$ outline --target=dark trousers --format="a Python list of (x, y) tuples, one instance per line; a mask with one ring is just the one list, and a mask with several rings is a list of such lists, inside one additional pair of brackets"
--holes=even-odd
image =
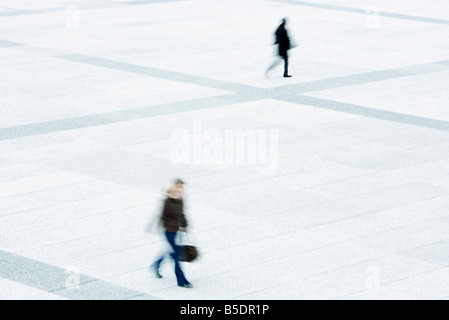
[[(179, 259), (181, 252), (181, 247), (177, 245), (175, 241), (177, 233), (173, 232), (165, 232), (165, 235), (168, 242), (173, 250), (170, 254), (170, 255), (174, 261), (175, 267), (175, 272), (177, 280), (178, 285), (181, 286), (188, 283), (189, 282), (186, 278), (181, 268), (180, 262)], [(165, 257), (165, 253), (161, 258), (156, 261), (154, 265), (158, 270)]]
[(288, 55), (284, 55), (286, 56), (282, 56), (282, 59), (284, 59), (284, 76), (287, 76), (288, 74), (289, 64), (289, 60)]

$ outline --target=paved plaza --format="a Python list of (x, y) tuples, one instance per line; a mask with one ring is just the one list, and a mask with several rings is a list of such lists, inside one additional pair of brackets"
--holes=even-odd
[[(243, 300), (326, 299), (449, 299), (449, 3), (445, 0), (313, 0), (307, 1), (285, 0), (0, 0), (0, 299), (210, 299)], [(191, 233), (187, 240), (201, 248), (200, 260), (182, 266), (194, 289), (177, 288), (172, 262), (166, 262), (161, 271), (164, 279), (156, 279), (147, 268), (164, 248), (164, 240), (157, 234), (143, 232), (146, 223), (157, 213), (162, 188), (177, 177), (187, 181), (186, 204)], [(287, 28), (296, 46), (290, 53), (290, 79), (283, 79), (281, 65), (266, 78), (264, 72), (274, 59), (273, 33), (283, 17), (288, 17)]]

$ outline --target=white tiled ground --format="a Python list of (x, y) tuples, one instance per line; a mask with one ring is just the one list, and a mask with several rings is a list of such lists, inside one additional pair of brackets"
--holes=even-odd
[[(444, 299), (449, 297), (449, 49), (449, 4), (442, 0), (423, 1), (279, 0), (140, 0), (18, 1), (0, 0), (0, 299)], [(161, 188), (176, 176), (188, 181), (188, 216), (191, 223), (192, 241), (200, 247), (202, 258), (196, 263), (183, 265), (188, 278), (195, 286), (193, 290), (177, 288), (171, 264), (163, 266), (163, 280), (154, 279), (146, 268), (164, 247), (159, 236), (141, 232), (156, 208)], [(257, 133), (257, 162), (208, 163), (206, 158), (231, 130)], [(291, 52), (291, 79), (283, 79), (280, 68), (267, 79), (262, 74), (273, 58), (272, 33), (283, 16), (289, 16), (289, 30), (299, 46)], [(175, 161), (181, 146), (192, 152), (186, 164)], [(224, 156), (241, 155), (237, 149), (224, 149)], [(181, 144), (176, 138), (179, 131), (190, 134)], [(198, 129), (204, 140), (196, 143)]]

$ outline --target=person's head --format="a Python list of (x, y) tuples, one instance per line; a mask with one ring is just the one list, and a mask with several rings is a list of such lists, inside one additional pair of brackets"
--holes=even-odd
[(283, 18), (281, 22), (281, 25), (285, 27), (287, 22), (287, 18)]
[(172, 198), (176, 199), (180, 199), (182, 198), (184, 193), (184, 189), (185, 183), (180, 179), (176, 179), (171, 186), (167, 191), (167, 195)]

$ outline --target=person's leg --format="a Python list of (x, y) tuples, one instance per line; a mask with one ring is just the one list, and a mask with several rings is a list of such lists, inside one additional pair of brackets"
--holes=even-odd
[(158, 278), (162, 278), (162, 276), (159, 271), (161, 264), (165, 258), (165, 252), (159, 259), (150, 266), (150, 270), (151, 268), (154, 272), (156, 277)]
[(270, 71), (278, 66), (281, 62), (281, 61), (278, 57), (268, 68), (267, 70)]
[(153, 266), (158, 269), (165, 258), (165, 254), (166, 253), (162, 254), (160, 258), (154, 262)]
[(176, 233), (174, 233), (166, 232), (167, 239), (169, 243), (173, 249), (173, 252), (170, 254), (174, 261), (175, 265), (175, 272), (177, 280), (178, 286), (183, 286), (187, 284), (189, 284), (189, 282), (186, 278), (181, 268), (180, 261), (179, 262), (180, 250), (180, 246), (176, 245), (175, 241), (176, 235)]
[(285, 55), (283, 58), (285, 62), (284, 65), (284, 77), (289, 77), (289, 71), (288, 73), (289, 66), (289, 62), (288, 55)]
[(268, 68), (267, 68), (265, 72), (265, 75), (268, 79), (269, 75), (269, 72), (278, 66), (282, 61), (281, 59), (277, 58), (276, 59)]

